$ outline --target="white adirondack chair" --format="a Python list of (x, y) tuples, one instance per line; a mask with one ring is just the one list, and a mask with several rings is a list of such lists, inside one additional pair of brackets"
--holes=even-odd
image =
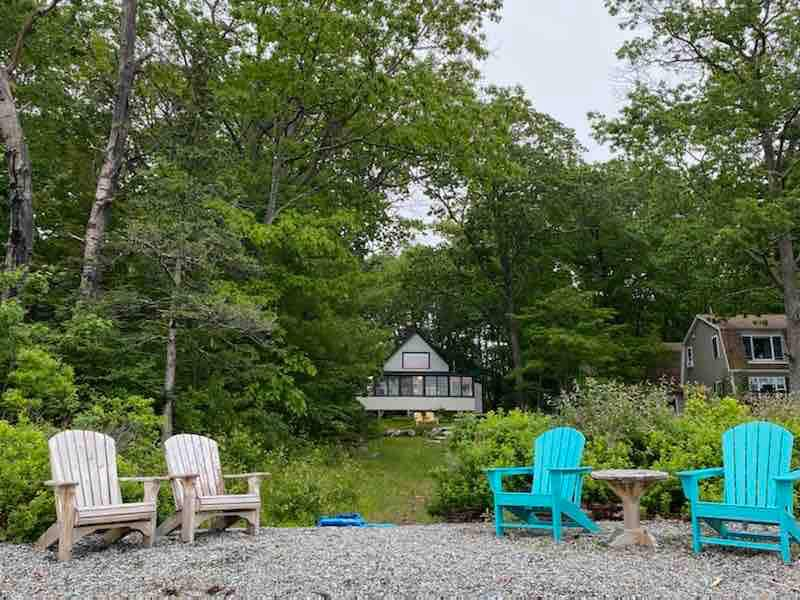
[[(170, 437), (165, 443), (166, 461), (176, 505), (176, 513), (159, 525), (157, 536), (165, 535), (180, 527), (182, 541), (192, 543), (197, 528), (205, 521), (213, 518), (216, 529), (225, 529), (241, 518), (248, 522), (247, 532), (254, 535), (259, 527), (261, 502), (260, 491), (261, 480), (270, 473), (251, 473), (223, 476), (220, 464), (218, 446), (214, 439), (192, 434), (181, 434)], [(248, 479), (248, 494), (225, 494), (224, 479)]]
[[(58, 542), (58, 560), (70, 560), (73, 543), (92, 532), (105, 530), (105, 541), (110, 544), (133, 530), (142, 532), (146, 547), (152, 546), (156, 530), (156, 504), (160, 483), (167, 477), (138, 477), (118, 478), (117, 473), (115, 442), (110, 436), (91, 431), (73, 430), (61, 432), (49, 439), (49, 450), (52, 479), (44, 483), (55, 490), (57, 521), (38, 539), (37, 546), (43, 550)], [(136, 481), (144, 483), (144, 498), (143, 502), (123, 503), (119, 481)]]

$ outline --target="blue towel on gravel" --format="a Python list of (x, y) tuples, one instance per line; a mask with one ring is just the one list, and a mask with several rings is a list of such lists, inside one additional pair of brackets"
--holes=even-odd
[(342, 513), (334, 516), (324, 516), (319, 518), (317, 522), (317, 527), (365, 527), (378, 528), (393, 527), (393, 524), (385, 523), (367, 523), (359, 513)]

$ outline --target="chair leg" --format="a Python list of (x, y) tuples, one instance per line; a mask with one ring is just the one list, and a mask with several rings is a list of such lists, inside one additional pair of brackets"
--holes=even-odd
[(103, 534), (103, 540), (106, 545), (110, 545), (119, 540), (126, 535), (131, 531), (129, 528), (115, 528), (109, 530)]
[(779, 527), (780, 527), (779, 534), (781, 551), (781, 556), (784, 563), (788, 565), (791, 564), (790, 533), (789, 530), (789, 517), (782, 514), (781, 517)]
[(156, 528), (155, 537), (158, 538), (165, 536), (181, 526), (182, 520), (182, 511), (178, 511), (171, 515)]
[(58, 561), (67, 561), (71, 559), (72, 554), (73, 536), (74, 532), (73, 519), (69, 519), (69, 523), (65, 518), (60, 524), (58, 544)]
[(156, 515), (154, 514), (149, 523), (149, 527), (147, 529), (147, 533), (143, 533), (143, 542), (144, 546), (148, 548), (152, 548), (156, 540), (157, 536), (157, 524)]
[(195, 536), (196, 515), (194, 510), (184, 505), (182, 512), (181, 531), (181, 538), (184, 543), (193, 543)]
[(552, 528), (554, 541), (558, 543), (562, 541), (562, 515), (560, 506), (558, 503), (554, 503), (552, 510)]
[(563, 512), (579, 526), (591, 533), (598, 533), (600, 530), (599, 526), (577, 505), (572, 503), (565, 503), (563, 506)]
[(60, 523), (56, 522), (49, 527), (39, 538), (36, 543), (36, 547), (40, 550), (45, 550), (58, 541), (60, 528)]
[[(728, 536), (729, 532), (726, 526), (722, 520), (718, 519), (708, 519), (707, 522), (719, 535), (720, 537), (724, 538)], [(746, 522), (744, 525), (747, 526)]]
[(255, 509), (247, 520), (248, 524), (247, 527), (246, 532), (251, 535), (256, 535), (259, 529), (260, 523), (260, 511)]
[(496, 537), (503, 537), (504, 532), (503, 527), (503, 507), (495, 503), (494, 508), (494, 513), (495, 529)]
[(692, 513), (691, 519), (692, 533), (692, 549), (695, 554), (701, 553), (702, 545), (700, 540), (701, 534), (699, 519)]

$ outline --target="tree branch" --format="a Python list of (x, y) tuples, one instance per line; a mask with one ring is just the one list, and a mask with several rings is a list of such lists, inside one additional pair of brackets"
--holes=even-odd
[(22, 27), (17, 36), (16, 42), (11, 54), (9, 63), (6, 69), (9, 78), (13, 78), (13, 75), (19, 64), (23, 54), (25, 37), (33, 30), (35, 22), (40, 18), (45, 16), (57, 7), (63, 0), (52, 0), (49, 4), (41, 7), (31, 13), (24, 22)]

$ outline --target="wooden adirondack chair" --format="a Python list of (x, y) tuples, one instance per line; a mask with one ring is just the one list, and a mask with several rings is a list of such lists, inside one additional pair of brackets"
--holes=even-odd
[[(153, 545), (156, 527), (156, 504), (160, 483), (167, 477), (138, 477), (118, 478), (117, 473), (115, 442), (110, 436), (90, 431), (73, 430), (59, 433), (48, 440), (52, 479), (44, 483), (55, 490), (57, 521), (38, 539), (37, 546), (43, 550), (58, 542), (58, 559), (62, 561), (70, 559), (73, 544), (83, 536), (97, 531), (106, 530), (105, 541), (110, 544), (133, 530), (143, 533), (145, 546), (149, 547)], [(136, 481), (144, 483), (144, 501), (135, 503), (122, 503), (119, 481)]]
[[(705, 543), (781, 552), (784, 562), (791, 563), (790, 538), (800, 543), (800, 529), (793, 513), (793, 484), (800, 479), (800, 470), (790, 471), (793, 442), (792, 433), (777, 425), (766, 422), (751, 422), (734, 427), (723, 434), (723, 467), (678, 472), (686, 498), (690, 501), (693, 544), (693, 551), (698, 554)], [(702, 501), (699, 496), (699, 481), (714, 477), (724, 477), (724, 497), (722, 502)], [(731, 531), (726, 527), (725, 522), (749, 523), (778, 526), (778, 535), (746, 531)], [(701, 534), (700, 521), (706, 522), (717, 533), (717, 537), (709, 537)]]
[[(247, 532), (254, 535), (259, 527), (261, 502), (260, 493), (261, 480), (270, 473), (251, 473), (222, 476), (217, 442), (209, 438), (191, 434), (180, 434), (170, 438), (165, 442), (166, 460), (176, 506), (176, 513), (163, 522), (158, 528), (158, 535), (164, 535), (180, 527), (182, 541), (193, 542), (196, 528), (205, 521), (213, 519), (217, 529), (225, 529), (241, 518), (248, 522)], [(248, 494), (225, 494), (224, 479), (237, 479), (248, 480)]]
[[(534, 442), (534, 463), (530, 466), (486, 469), (494, 499), (495, 534), (500, 538), (506, 528), (550, 529), (556, 543), (562, 540), (562, 525), (579, 526), (594, 534), (600, 529), (580, 508), (581, 492), (583, 476), (592, 471), (590, 467), (580, 466), (585, 440), (583, 434), (571, 428), (559, 427), (541, 434)], [(513, 492), (503, 491), (502, 478), (513, 475), (533, 475), (531, 492)], [(504, 509), (519, 518), (521, 522), (504, 522)], [(550, 513), (550, 521), (540, 519), (542, 513)]]

